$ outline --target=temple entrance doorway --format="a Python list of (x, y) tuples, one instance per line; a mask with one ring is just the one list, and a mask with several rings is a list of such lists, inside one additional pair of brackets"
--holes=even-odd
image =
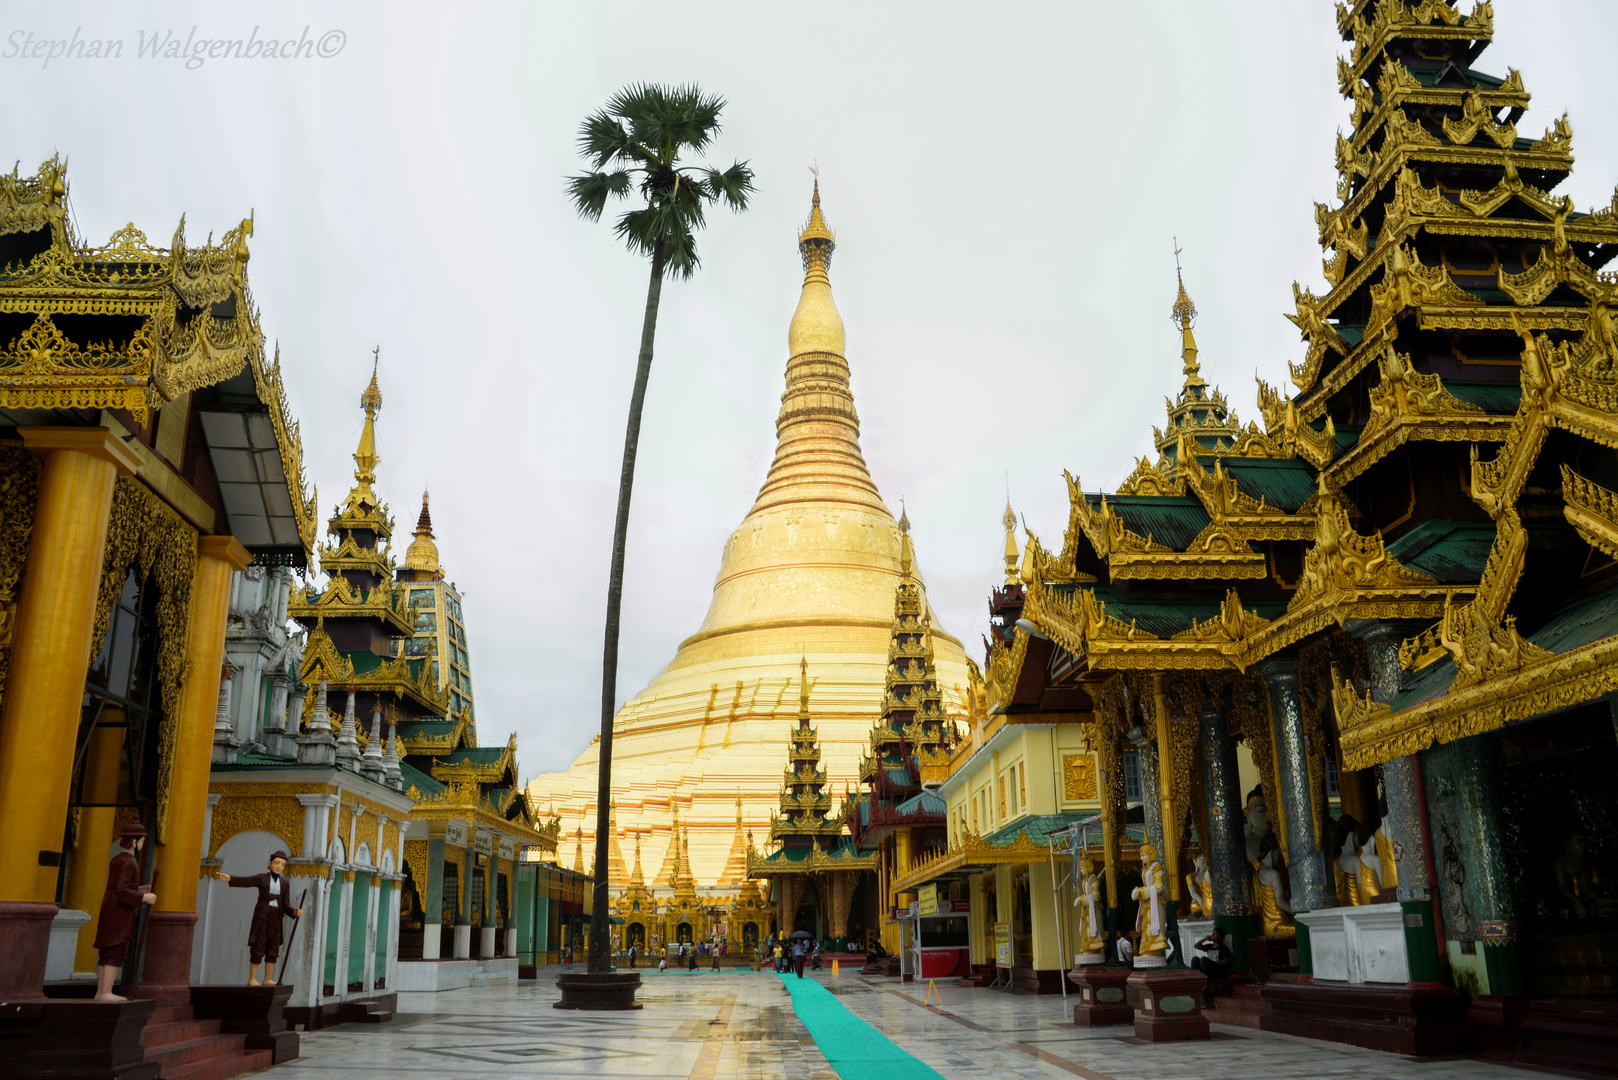
[(643, 952), (646, 944), (646, 935), (644, 925), (640, 923), (630, 923), (627, 928), (627, 940), (629, 946), (634, 947)]
[(759, 928), (757, 922), (746, 922), (742, 928), (742, 940), (744, 948), (750, 950), (758, 945), (760, 939)]

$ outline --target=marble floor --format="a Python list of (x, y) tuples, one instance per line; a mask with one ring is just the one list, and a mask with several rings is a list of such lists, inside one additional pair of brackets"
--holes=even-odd
[[(434, 1074), (490, 1080), (564, 1076), (837, 1080), (837, 1075), (797, 1018), (779, 978), (768, 973), (647, 972), (640, 995), (644, 1009), (628, 1013), (583, 1013), (555, 1010), (554, 969), (542, 969), (539, 980), (514, 986), (474, 988), (431, 994), (399, 994), (399, 1015), (384, 1025), (350, 1025), (302, 1035), (301, 1058), (259, 1074), (279, 1080), (405, 1080)], [(1152, 1080), (1404, 1080), (1410, 1078), (1525, 1080), (1530, 1071), (1466, 1059), (1416, 1060), (1345, 1046), (1217, 1025), (1207, 1043), (1154, 1045), (1136, 1042), (1128, 1029), (1075, 1029), (1061, 997), (1010, 995), (946, 984), (923, 1006), (924, 987), (854, 974), (817, 976), (847, 1007), (905, 1050), (952, 1080), (1016, 1077)]]

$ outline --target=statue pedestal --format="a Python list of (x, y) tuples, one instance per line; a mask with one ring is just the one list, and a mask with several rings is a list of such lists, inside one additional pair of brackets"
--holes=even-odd
[(1212, 919), (1199, 919), (1178, 922), (1179, 940), (1176, 944), (1180, 950), (1179, 957), (1186, 966), (1190, 966), (1191, 960), (1196, 954), (1195, 943), (1209, 935), (1216, 925)]
[(1372, 983), (1403, 985), (1410, 981), (1409, 967), (1406, 955), (1403, 913), (1400, 906), (1396, 903), (1333, 907), (1297, 913), (1294, 919), (1308, 929), (1314, 979), (1346, 983), (1357, 986)]
[(1080, 989), (1080, 1004), (1074, 1006), (1074, 1025), (1088, 1027), (1105, 1026), (1129, 1023), (1134, 1019), (1134, 1011), (1126, 999), (1127, 983), (1131, 974), (1129, 969), (1119, 966), (1107, 966), (1100, 964), (1085, 964), (1067, 973), (1067, 978)]
[(1209, 1021), (1201, 1014), (1201, 996), (1206, 980), (1202, 973), (1193, 969), (1157, 969), (1136, 971), (1128, 980), (1129, 997), (1139, 1002), (1134, 1019), (1135, 1036), (1150, 1042), (1178, 1041), (1209, 1038)]
[(59, 910), (54, 903), (12, 901), (0, 903), (0, 956), (5, 956), (5, 963), (0, 964), (0, 1001), (13, 1002), (44, 999), (43, 985), (47, 968), (53, 919)]

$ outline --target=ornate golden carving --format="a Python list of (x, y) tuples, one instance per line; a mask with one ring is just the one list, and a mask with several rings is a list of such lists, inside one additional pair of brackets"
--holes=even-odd
[[(289, 853), (296, 855), (303, 853), (303, 808), (296, 798), (297, 793), (325, 790), (313, 785), (244, 784), (240, 785), (220, 785), (215, 789), (223, 795), (212, 811), (207, 859), (216, 859), (223, 845), (242, 831), (263, 830), (271, 832), (287, 844)], [(239, 788), (249, 788), (261, 793), (240, 792)], [(258, 873), (258, 867), (246, 872)]]
[(90, 656), (98, 655), (116, 603), (131, 568), (143, 578), (156, 574), (158, 644), (157, 667), (162, 713), (160, 724), (156, 814), (157, 842), (162, 842), (167, 822), (168, 796), (172, 780), (174, 746), (179, 720), (181, 686), (186, 675), (186, 652), (191, 604), (191, 589), (197, 561), (197, 532), (135, 478), (125, 476), (116, 480), (108, 522), (102, 574)]
[(1494, 678), (1462, 688), (1397, 713), (1355, 704), (1339, 715), (1344, 761), (1347, 768), (1362, 769), (1444, 743), (1497, 729), (1509, 723), (1546, 714), (1618, 693), (1618, 638), (1609, 636), (1562, 654), (1508, 671), (1497, 671)]
[(1518, 135), (1514, 124), (1498, 122), (1494, 111), (1483, 103), (1480, 93), (1473, 91), (1465, 95), (1461, 119), (1457, 121), (1446, 118), (1442, 123), (1443, 130), (1452, 143), (1459, 145), (1468, 145), (1481, 132), (1502, 149), (1511, 149)]
[(1333, 420), (1327, 415), (1322, 429), (1317, 429), (1306, 422), (1296, 403), (1261, 380), (1257, 380), (1260, 411), (1264, 417), (1269, 434), (1317, 469), (1326, 469), (1335, 457), (1336, 430)]
[(1618, 494), (1579, 475), (1565, 463), (1561, 465), (1563, 508), (1564, 516), (1585, 541), (1611, 558), (1618, 559)]
[[(0, 701), (3, 701), (15, 629), (16, 609), (26, 565), (36, 500), (39, 466), (36, 458), (20, 446), (0, 445)], [(9, 220), (4, 214), (5, 204), (0, 201), (0, 235)], [(0, 175), (0, 193), (8, 178)]]
[(1338, 497), (1322, 484), (1317, 511), (1317, 532), (1314, 544), (1307, 551), (1299, 585), (1288, 605), (1289, 612), (1296, 610), (1316, 599), (1336, 592), (1378, 588), (1395, 588), (1436, 582), (1431, 575), (1405, 567), (1387, 554), (1380, 532), (1368, 537), (1354, 531), (1346, 509)]
[(1063, 755), (1064, 795), (1065, 800), (1089, 800), (1098, 798), (1096, 761), (1093, 755), (1088, 753)]
[(1118, 486), (1117, 493), (1123, 495), (1183, 495), (1183, 485), (1177, 478), (1172, 480), (1165, 476), (1143, 456), (1138, 461), (1135, 470)]

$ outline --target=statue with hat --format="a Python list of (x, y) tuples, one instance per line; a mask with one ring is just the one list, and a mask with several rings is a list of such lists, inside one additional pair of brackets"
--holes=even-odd
[[(219, 870), (216, 877), (232, 887), (257, 888), (258, 895), (250, 929), (248, 944), (250, 961), (248, 985), (275, 985), (275, 965), (279, 958), (282, 941), (283, 920), (301, 918), (302, 908), (293, 908), (288, 904), (289, 882), (283, 877), (289, 856), (285, 851), (276, 850), (268, 858), (267, 872), (256, 875), (233, 877)], [(259, 979), (259, 967), (265, 965), (264, 980)]]
[(96, 1001), (107, 1002), (128, 1000), (112, 992), (112, 988), (123, 965), (140, 906), (154, 904), (157, 899), (149, 884), (138, 884), (139, 872), (137, 856), (145, 842), (146, 830), (138, 820), (132, 820), (124, 826), (119, 838), (120, 852), (110, 861), (107, 883), (99, 914), (94, 947), (98, 949)]

